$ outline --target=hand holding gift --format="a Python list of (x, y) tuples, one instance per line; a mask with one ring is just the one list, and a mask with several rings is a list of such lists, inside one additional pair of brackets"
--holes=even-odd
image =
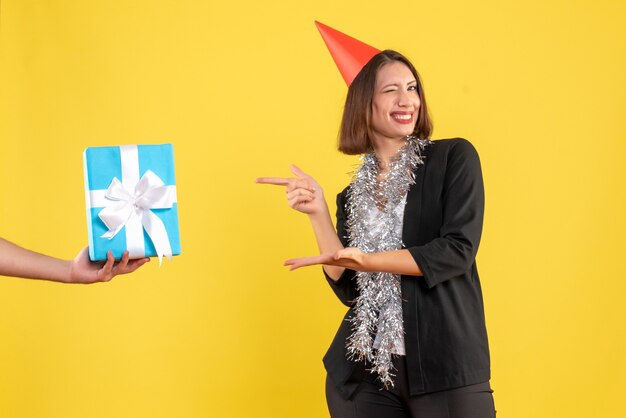
[(110, 281), (115, 275), (131, 273), (150, 260), (145, 258), (130, 261), (127, 251), (123, 255), (121, 261), (116, 263), (110, 251), (105, 262), (91, 262), (88, 257), (88, 248), (86, 247), (72, 260), (63, 260), (28, 250), (6, 240), (0, 238), (0, 275), (47, 280), (68, 283), (80, 283), (84, 284)]
[(89, 260), (89, 248), (85, 247), (79, 253), (70, 263), (70, 268), (67, 283), (80, 283), (84, 284), (98, 282), (107, 282), (117, 275), (130, 273), (136, 270), (151, 259), (145, 258), (130, 260), (128, 251), (124, 252), (120, 261), (116, 263), (111, 250), (107, 254), (107, 258), (106, 262), (93, 262)]

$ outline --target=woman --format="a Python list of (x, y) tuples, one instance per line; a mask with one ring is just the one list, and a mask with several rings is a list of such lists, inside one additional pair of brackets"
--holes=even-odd
[(339, 150), (347, 154), (366, 154), (352, 182), (337, 198), (337, 230), (335, 234), (322, 189), (312, 177), (292, 165), (295, 178), (259, 178), (258, 182), (285, 186), (290, 207), (309, 215), (321, 256), (288, 260), (284, 263), (293, 269), (321, 263), (330, 285), (339, 298), (349, 309), (324, 360), (327, 373), (326, 394), (331, 417), (495, 417), (490, 378), (489, 356), (481, 290), (475, 260), (482, 227), (484, 200), (482, 176), (478, 156), (472, 145), (462, 138), (430, 141), (431, 125), (419, 76), (411, 63), (398, 52), (387, 50), (374, 55), (350, 84), (340, 132)]

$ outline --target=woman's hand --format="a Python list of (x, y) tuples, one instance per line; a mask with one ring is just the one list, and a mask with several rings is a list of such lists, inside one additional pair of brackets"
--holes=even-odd
[(357, 271), (368, 271), (367, 258), (367, 254), (362, 252), (360, 249), (353, 247), (349, 247), (340, 250), (334, 253), (328, 253), (317, 256), (296, 258), (287, 260), (284, 263), (285, 266), (290, 266), (290, 270), (294, 270), (303, 267), (315, 265), (322, 265), (342, 267)]
[(310, 215), (316, 215), (328, 210), (325, 201), (322, 188), (312, 177), (304, 172), (294, 165), (290, 165), (290, 170), (295, 174), (296, 178), (266, 177), (256, 178), (256, 182), (262, 184), (271, 184), (285, 187), (288, 203), (290, 207), (300, 212)]
[(145, 258), (133, 260), (129, 260), (129, 255), (128, 251), (124, 251), (121, 260), (116, 264), (111, 250), (107, 254), (107, 258), (106, 262), (91, 262), (88, 256), (88, 247), (84, 247), (75, 259), (69, 262), (69, 273), (67, 282), (72, 283), (80, 283), (85, 284), (97, 282), (105, 282), (109, 281), (115, 276), (119, 274), (126, 274), (134, 271), (150, 260), (149, 258)]
[(362, 272), (386, 272), (394, 274), (417, 276), (422, 276), (423, 274), (421, 270), (408, 250), (404, 249), (382, 252), (364, 253), (357, 248), (349, 247), (333, 253), (325, 253), (319, 256), (296, 258), (285, 261), (284, 265), (290, 266), (290, 271), (302, 267), (321, 264), (327, 266), (336, 266)]

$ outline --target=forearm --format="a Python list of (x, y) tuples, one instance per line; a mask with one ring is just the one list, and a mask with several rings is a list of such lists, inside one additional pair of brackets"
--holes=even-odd
[(42, 279), (63, 282), (69, 281), (71, 266), (69, 261), (58, 259), (28, 250), (3, 239), (0, 237), (0, 275), (11, 276), (35, 279)]
[(373, 253), (363, 254), (363, 271), (372, 272), (387, 272), (396, 274), (418, 276), (424, 275), (408, 250), (403, 249), (393, 251)]
[[(330, 214), (326, 205), (324, 205), (326, 209), (318, 213), (309, 215), (309, 217), (317, 242), (320, 254), (330, 253), (334, 253), (344, 248), (338, 237), (331, 220)], [(345, 269), (344, 267), (324, 265), (323, 267), (326, 273), (331, 279), (336, 280), (341, 276)]]

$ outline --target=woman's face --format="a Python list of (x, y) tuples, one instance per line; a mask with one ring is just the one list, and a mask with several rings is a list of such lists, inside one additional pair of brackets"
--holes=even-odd
[(419, 112), (420, 101), (417, 89), (417, 82), (410, 70), (405, 64), (396, 61), (385, 65), (379, 70), (376, 76), (376, 83), (372, 103), (372, 109), (371, 128), (375, 141), (383, 139), (401, 139), (413, 133)]

